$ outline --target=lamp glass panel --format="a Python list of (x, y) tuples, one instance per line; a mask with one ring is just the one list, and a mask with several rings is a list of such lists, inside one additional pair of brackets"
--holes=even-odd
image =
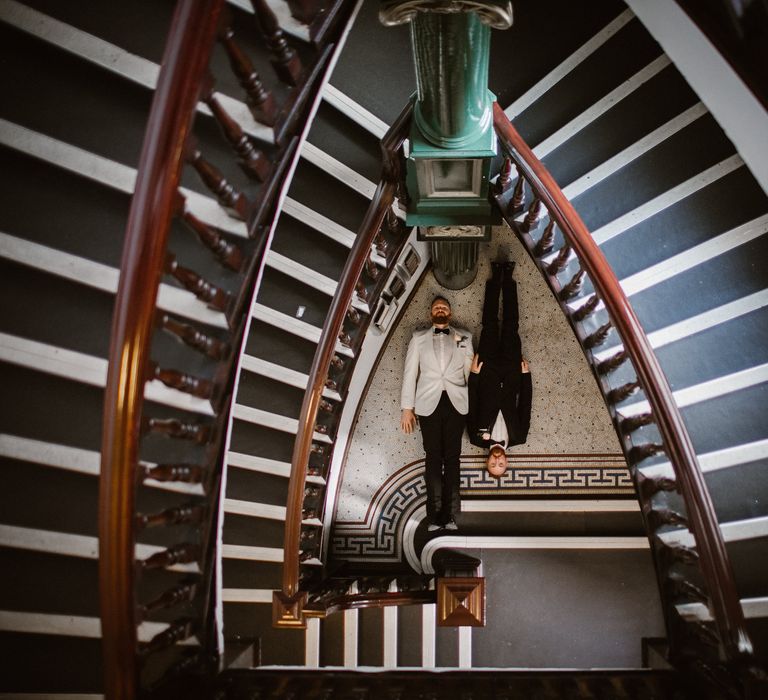
[(443, 194), (448, 193), (473, 191), (473, 161), (469, 160), (445, 159), (437, 159), (432, 161), (434, 192)]

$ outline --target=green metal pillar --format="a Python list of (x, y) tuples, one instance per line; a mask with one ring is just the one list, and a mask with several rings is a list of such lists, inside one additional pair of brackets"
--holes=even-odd
[(488, 199), (491, 164), (497, 153), (497, 141), (492, 126), (492, 108), (495, 97), (488, 89), (488, 81), (491, 28), (507, 29), (512, 24), (512, 8), (509, 0), (382, 0), (379, 19), (386, 25), (410, 23), (417, 82), (407, 170), (409, 201), (406, 224), (419, 226), (419, 240), (429, 240), (434, 274), (440, 284), (451, 289), (461, 289), (473, 281), (477, 273), (478, 239), (487, 239), (490, 225), (500, 221)]
[(480, 18), (473, 12), (446, 14), (428, 12), (417, 14), (410, 25), (417, 80), (417, 94), (414, 110), (414, 120), (422, 135), (434, 145), (449, 149), (464, 147), (476, 141), (491, 127), (493, 98), (488, 89), (488, 74), (490, 43), (490, 26), (481, 22)]

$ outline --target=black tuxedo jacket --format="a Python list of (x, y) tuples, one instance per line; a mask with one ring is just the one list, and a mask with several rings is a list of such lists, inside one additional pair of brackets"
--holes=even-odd
[(484, 366), (479, 373), (471, 373), (468, 380), (469, 408), (467, 423), (469, 438), (473, 445), (488, 448), (491, 440), (483, 439), (483, 433), (490, 433), (501, 409), (509, 436), (508, 446), (526, 443), (530, 422), (532, 391), (531, 374), (519, 372), (515, 375), (501, 376), (490, 367)]

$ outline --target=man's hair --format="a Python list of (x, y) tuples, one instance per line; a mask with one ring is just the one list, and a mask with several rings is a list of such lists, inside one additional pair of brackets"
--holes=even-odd
[(489, 450), (489, 454), (492, 454), (497, 451), (506, 454), (506, 451), (503, 446), (498, 444), (495, 444), (491, 446)]
[(445, 302), (448, 306), (451, 309), (451, 305), (449, 300), (443, 296), (441, 295), (436, 295), (432, 300), (430, 304), (430, 309), (437, 301), (441, 301)]

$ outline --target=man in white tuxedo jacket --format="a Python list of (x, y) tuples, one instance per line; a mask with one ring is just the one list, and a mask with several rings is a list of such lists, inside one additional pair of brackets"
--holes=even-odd
[(450, 326), (451, 310), (448, 300), (438, 296), (433, 301), (430, 308), (432, 328), (414, 332), (407, 351), (401, 397), (401, 427), (406, 434), (413, 432), (418, 415), (426, 457), (425, 465), (428, 529), (432, 531), (445, 527), (450, 530), (458, 529), (454, 518), (460, 510), (460, 497), (459, 493), (461, 440), (469, 405), (467, 383), (473, 356), (472, 338), (468, 331)]

